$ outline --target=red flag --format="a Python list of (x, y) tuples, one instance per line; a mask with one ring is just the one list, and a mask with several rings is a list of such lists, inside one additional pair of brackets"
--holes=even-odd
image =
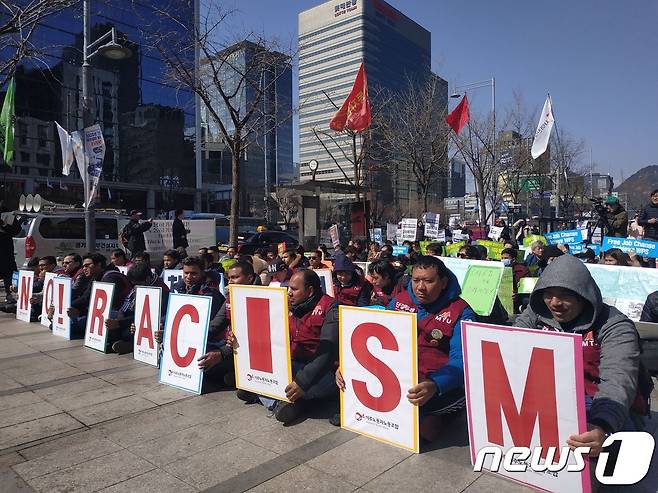
[(468, 102), (466, 94), (458, 105), (446, 118), (446, 122), (458, 135), (461, 130), (468, 122), (470, 118)]
[(368, 96), (367, 81), (364, 65), (362, 62), (353, 87), (353, 88), (341, 107), (332, 119), (330, 123), (330, 128), (336, 131), (341, 131), (345, 128), (358, 132), (362, 132), (370, 126), (372, 119), (371, 109)]

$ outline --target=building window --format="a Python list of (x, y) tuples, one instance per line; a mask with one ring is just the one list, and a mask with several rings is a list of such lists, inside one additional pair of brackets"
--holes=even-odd
[(46, 154), (37, 154), (36, 156), (36, 160), (38, 164), (43, 166), (45, 167), (49, 167), (50, 165), (50, 155)]
[(27, 146), (27, 138), (28, 128), (26, 124), (22, 122), (17, 122), (17, 127), (19, 139), (19, 144), (22, 146)]
[(38, 131), (38, 143), (39, 147), (46, 147), (48, 138), (47, 131), (47, 127), (45, 126), (40, 125), (37, 127)]
[(50, 176), (49, 175), (49, 171), (50, 170), (41, 168), (37, 171), (39, 171), (39, 176), (46, 177)]
[(30, 154), (27, 152), (20, 152), (21, 162), (26, 163), (30, 162)]
[(21, 174), (24, 175), (29, 175), (29, 167), (21, 167)]

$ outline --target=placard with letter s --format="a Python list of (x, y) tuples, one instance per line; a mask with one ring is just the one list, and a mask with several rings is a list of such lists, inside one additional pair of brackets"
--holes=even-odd
[(417, 362), (417, 327), (415, 314), (345, 306), (339, 306), (340, 367), (345, 383), (345, 391), (340, 393), (341, 405), (341, 426), (351, 431), (418, 453), (419, 449), (419, 409), (407, 400), (407, 391), (416, 385), (418, 377)]
[(288, 301), (287, 288), (254, 286), (230, 285), (231, 325), (237, 344), (234, 350), (234, 360), (236, 380), (236, 387), (262, 395), (281, 400), (287, 400), (285, 389), (292, 380), (292, 374), (288, 320)]

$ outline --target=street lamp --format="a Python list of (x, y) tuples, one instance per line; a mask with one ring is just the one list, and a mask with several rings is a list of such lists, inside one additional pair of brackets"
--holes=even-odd
[(310, 161), (309, 160), (308, 165), (309, 168), (312, 172), (312, 181), (315, 181), (315, 177), (319, 164), (317, 160), (314, 159)]
[[(111, 60), (121, 60), (132, 56), (131, 50), (118, 44), (115, 27), (90, 44), (91, 34), (91, 0), (83, 0), (83, 53), (82, 76), (83, 122), (83, 130), (93, 124), (92, 69), (90, 61), (94, 56), (100, 54)], [(95, 212), (91, 196), (85, 208), (85, 236), (88, 252), (95, 252)], [(89, 188), (89, 177), (88, 170), (85, 170), (85, 186)]]

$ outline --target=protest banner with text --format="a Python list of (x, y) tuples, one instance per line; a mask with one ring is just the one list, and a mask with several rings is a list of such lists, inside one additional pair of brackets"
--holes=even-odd
[(166, 269), (162, 271), (161, 277), (162, 281), (166, 284), (170, 292), (175, 284), (183, 279), (183, 269)]
[(18, 287), (18, 302), (16, 308), (16, 319), (30, 323), (31, 306), (32, 308), (31, 299), (33, 290), (34, 276), (34, 271), (19, 270)]
[(610, 237), (604, 237), (602, 248), (604, 252), (612, 248), (617, 248), (627, 253), (633, 253), (639, 256), (653, 258), (658, 258), (658, 242), (643, 239)]
[(234, 353), (236, 387), (248, 391), (280, 400), (286, 400), (285, 388), (292, 380), (292, 373), (288, 319), (288, 300), (286, 288), (274, 287), (230, 285), (231, 315), (231, 325), (237, 344)]
[[(470, 448), (472, 464), (494, 471), (513, 480), (547, 491), (558, 492), (590, 492), (589, 470), (586, 463), (582, 472), (573, 472), (566, 469), (567, 464), (576, 464), (577, 459), (566, 444), (569, 437), (587, 431), (582, 351), (582, 336), (578, 334), (541, 331), (470, 322), (462, 322), (462, 337)], [(493, 462), (495, 454), (481, 456), (480, 451), (492, 447), (505, 455), (512, 447), (541, 448), (541, 456), (549, 465), (564, 461), (564, 466), (561, 470), (539, 473), (530, 467), (530, 459), (522, 460), (506, 470)], [(548, 455), (548, 447), (555, 447), (554, 455)]]
[(134, 336), (134, 359), (143, 362), (152, 366), (158, 366), (158, 345), (155, 339), (155, 331), (159, 329), (161, 317), (162, 289), (159, 287), (150, 287), (140, 286), (136, 288), (135, 299), (135, 313), (134, 320), (136, 329)]
[(418, 427), (419, 423), (419, 409), (407, 400), (407, 390), (418, 384), (416, 314), (345, 306), (339, 306), (340, 369), (345, 383), (345, 391), (341, 393), (341, 427), (354, 432), (418, 453), (419, 449)]
[(197, 360), (205, 353), (212, 300), (209, 296), (180, 294), (172, 293), (169, 297), (163, 337), (163, 350), (159, 374), (159, 382), (197, 394), (201, 393), (203, 378), (203, 371), (198, 365)]
[(54, 312), (52, 320), (52, 331), (53, 335), (66, 338), (71, 340), (71, 323), (68, 311), (71, 305), (72, 289), (72, 279), (67, 277), (61, 277), (59, 276), (54, 279), (53, 287), (54, 291), (52, 305), (53, 303)]
[(86, 325), (84, 346), (103, 352), (107, 352), (107, 344), (108, 332), (105, 323), (109, 317), (112, 304), (114, 289), (114, 284), (110, 283), (93, 281), (93, 284), (90, 298)]
[(549, 233), (545, 233), (544, 236), (548, 243), (552, 245), (561, 244), (568, 244), (568, 245), (581, 243), (585, 241), (585, 234), (586, 230), (578, 229), (573, 230), (567, 230), (557, 231)]

